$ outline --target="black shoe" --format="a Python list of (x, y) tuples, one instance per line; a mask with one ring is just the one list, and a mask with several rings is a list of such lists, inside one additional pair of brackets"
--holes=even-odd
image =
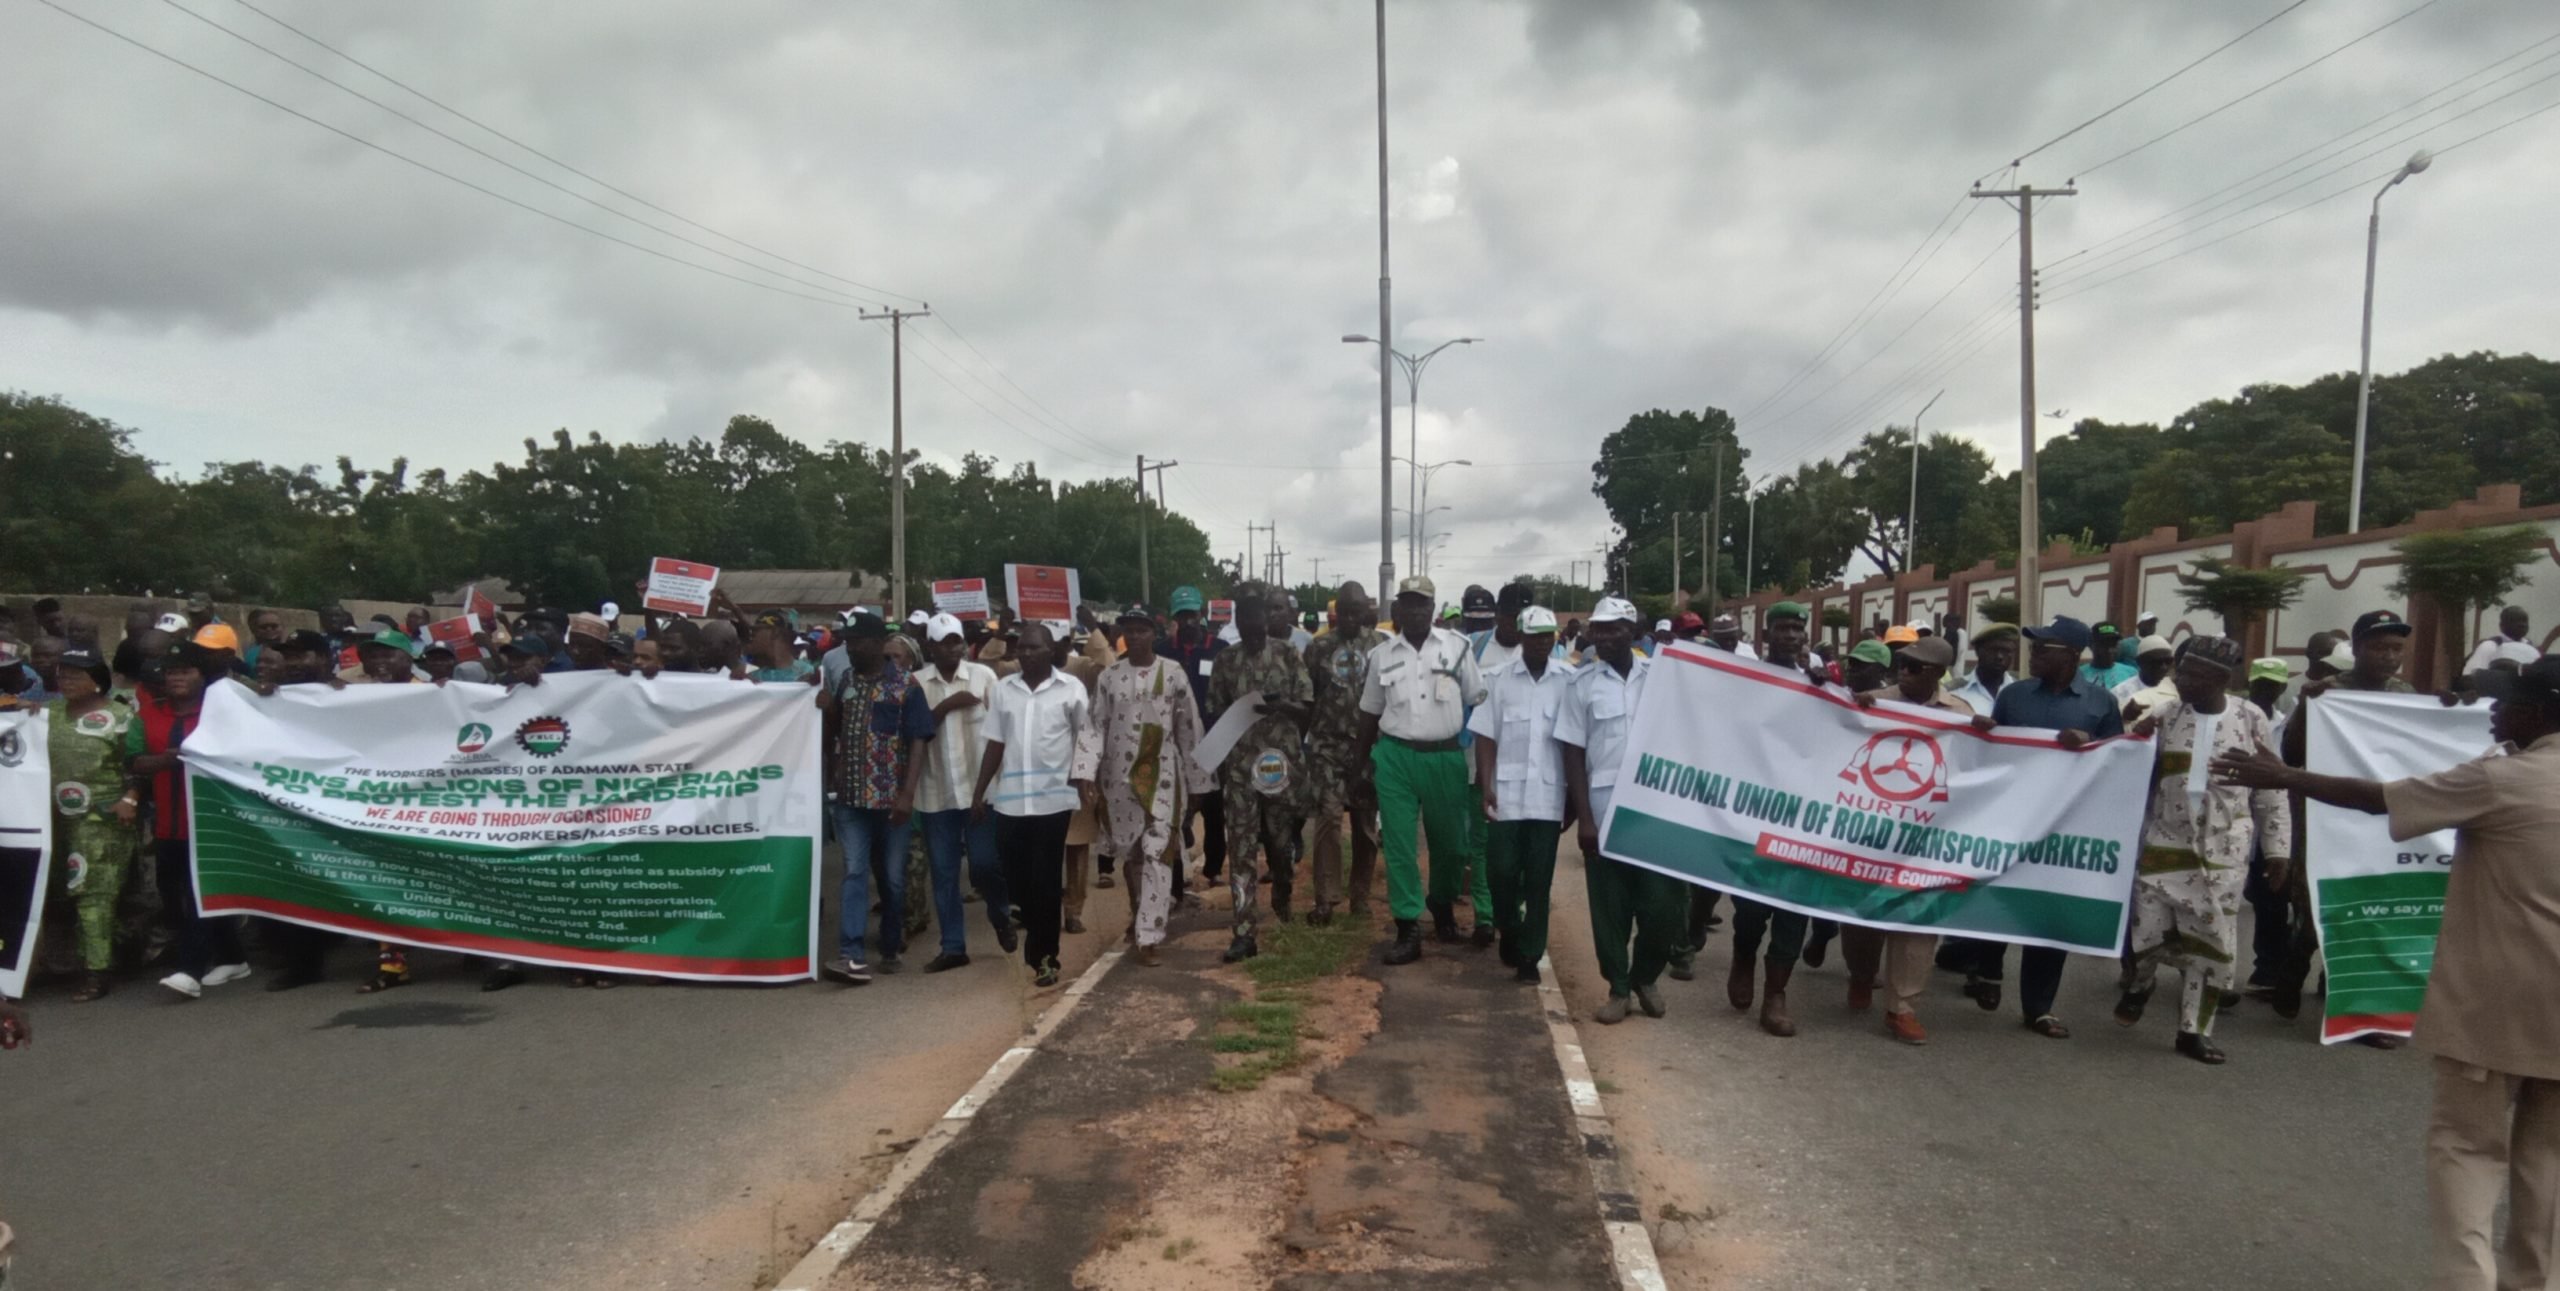
[(1522, 962), (1518, 952), (1510, 940), (1505, 938), (1499, 940), (1497, 952), (1498, 960), (1503, 966), (1517, 968)]
[(1230, 945), (1222, 956), (1223, 963), (1237, 963), (1257, 956), (1259, 952), (1256, 940), (1252, 935), (1240, 935), (1233, 938)]
[(1517, 965), (1514, 972), (1514, 981), (1534, 985), (1541, 981), (1540, 973), (1534, 963), (1523, 962)]
[(1969, 977), (1961, 993), (1973, 999), (1983, 1011), (1996, 1011), (2000, 1006), (2002, 998), (2002, 982), (1987, 980), (1976, 977)]
[(1497, 937), (1496, 930), (1488, 924), (1478, 922), (1474, 927), (1470, 936), (1470, 944), (1477, 949), (1485, 949), (1494, 945)]
[(967, 954), (940, 953), (936, 955), (925, 964), (922, 971), (928, 974), (938, 973), (966, 966), (972, 961)]
[(1809, 967), (1821, 967), (1826, 961), (1830, 937), (1819, 937), (1810, 939), (1804, 945), (1801, 955), (1802, 962)]
[(1035, 972), (1034, 983), (1036, 988), (1044, 989), (1056, 986), (1061, 979), (1061, 969), (1054, 957), (1043, 962)]
[(2204, 1036), (2181, 1032), (2176, 1039), (2176, 1052), (2208, 1065), (2220, 1065), (2227, 1061), (2227, 1055)]
[(997, 927), (996, 933), (1000, 948), (1007, 954), (1011, 954), (1019, 950), (1019, 934), (1014, 924), (1009, 920)]
[(281, 992), (319, 983), (323, 980), (322, 971), (310, 968), (290, 968), (272, 976), (264, 987), (269, 992)]
[(1433, 922), (1436, 940), (1454, 945), (1462, 940), (1455, 923), (1453, 906), (1450, 902), (1428, 901), (1426, 906)]
[(1397, 939), (1383, 957), (1383, 962), (1388, 965), (1403, 965), (1415, 962), (1421, 957), (1422, 947), (1417, 920), (1397, 920)]
[(902, 961), (897, 953), (882, 953), (873, 966), (878, 973), (892, 975), (899, 973), (902, 967)]
[(2118, 1025), (2129, 1027), (2139, 1022), (2145, 1011), (2151, 992), (2147, 990), (2139, 991), (2127, 990), (2122, 992), (2113, 1012), (2113, 1016)]
[(1327, 909), (1320, 908), (1309, 913), (1305, 921), (1309, 926), (1320, 927), (1330, 926), (1334, 917), (1333, 912)]
[(2302, 1008), (2303, 996), (2301, 985), (2297, 983), (2289, 983), (2280, 981), (2270, 990), (2269, 999), (2272, 1010), (2281, 1018), (2289, 1021), (2297, 1018)]
[(1079, 918), (1070, 917), (1062, 921), (1061, 931), (1065, 934), (1082, 934), (1087, 930)]
[(1288, 923), (1292, 921), (1292, 914), (1289, 893), (1284, 889), (1276, 889), (1270, 907), (1273, 917), (1280, 923)]
[(502, 965), (490, 969), (483, 977), (480, 989), (485, 992), (500, 991), (522, 983), (527, 979), (523, 969), (509, 965)]

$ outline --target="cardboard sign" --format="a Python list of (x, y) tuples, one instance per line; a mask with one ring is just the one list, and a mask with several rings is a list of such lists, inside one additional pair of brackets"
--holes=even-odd
[(978, 578), (937, 580), (932, 583), (932, 596), (936, 610), (964, 621), (983, 620), (989, 616), (990, 610), (986, 580)]
[(643, 602), (645, 609), (700, 617), (709, 613), (711, 595), (720, 573), (718, 567), (668, 558), (653, 558)]
[(1021, 621), (1060, 620), (1073, 622), (1081, 599), (1079, 574), (1073, 568), (1008, 564), (1005, 568), (1006, 591), (1014, 617)]
[(482, 624), (496, 622), (500, 607), (475, 584), (466, 589), (462, 607), (464, 615), (473, 616)]
[(460, 662), (478, 661), (484, 656), (473, 636), (481, 630), (479, 617), (473, 613), (431, 622), (425, 625), (423, 647), (429, 644), (442, 644), (448, 646)]
[(1234, 608), (1235, 604), (1233, 600), (1212, 600), (1207, 601), (1207, 621), (1220, 623), (1232, 621), (1234, 617)]

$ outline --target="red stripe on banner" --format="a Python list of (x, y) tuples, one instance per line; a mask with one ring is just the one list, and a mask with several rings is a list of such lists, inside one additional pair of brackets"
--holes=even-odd
[(1754, 851), (1764, 859), (1836, 875), (1858, 881), (1909, 890), (1964, 890), (1973, 885), (1970, 879), (1888, 861), (1877, 860), (1802, 839), (1763, 833), (1758, 836)]
[(199, 903), (204, 914), (236, 913), (267, 914), (375, 937), (508, 958), (525, 958), (637, 972), (660, 972), (749, 977), (808, 974), (808, 961), (803, 957), (772, 959), (709, 958), (635, 952), (597, 951), (483, 935), (384, 922), (261, 897), (215, 894), (200, 896)]
[(2413, 1034), (2416, 1014), (2404, 1012), (2385, 1014), (2351, 1014), (2324, 1018), (2322, 1023), (2324, 1040), (2334, 1040), (2369, 1032), (2408, 1036)]
[[(1682, 661), (1788, 691), (1808, 695), (1838, 707), (1861, 711), (1845, 690), (1792, 679), (1802, 675), (1742, 660), (1710, 647), (1689, 647), (1675, 643), (1656, 658)], [(1966, 735), (1989, 743), (2077, 752), (2135, 738), (2123, 735), (2093, 739), (2076, 750), (2063, 750), (2051, 735), (2041, 738), (1986, 733), (1976, 730), (1969, 721), (1949, 718), (1911, 706), (1911, 711), (1896, 710), (1882, 715), (1895, 722)]]

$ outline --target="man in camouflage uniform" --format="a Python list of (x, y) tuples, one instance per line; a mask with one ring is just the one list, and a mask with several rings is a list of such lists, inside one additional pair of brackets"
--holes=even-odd
[(1257, 849), (1267, 852), (1273, 875), (1273, 911), (1284, 923), (1288, 917), (1298, 830), (1306, 786), (1304, 732), (1314, 695), (1304, 662), (1288, 645), (1293, 610), (1285, 592), (1249, 583), (1233, 594), (1239, 642), (1221, 653), (1211, 681), (1211, 707), (1223, 713), (1248, 694), (1260, 693), (1259, 718), (1227, 755), (1217, 774), (1226, 825), (1234, 936), (1224, 958), (1233, 963), (1257, 955)]
[(2178, 969), (2182, 979), (2177, 1045), (2179, 1052), (2206, 1064), (2220, 1064), (2225, 1056), (2209, 1039), (2222, 991), (2230, 987), (2238, 940), (2238, 909), (2254, 843), (2275, 866), (2288, 863), (2293, 853), (2291, 812), (2282, 791), (2254, 790), (2209, 777), (2208, 766), (2217, 758), (2275, 753), (2272, 722), (2258, 706), (2230, 694), (2229, 685), (2246, 657), (2239, 641), (2202, 635), (2181, 643), (2172, 675), (2178, 697), (2145, 716), (2134, 732), (2157, 731), (2154, 782), (2139, 855), (2130, 940), (2133, 972), (2114, 1012), (2118, 1024), (2130, 1026), (2140, 1019), (2164, 962)]
[(1333, 630), (1310, 644), (1304, 658), (1315, 696), (1308, 742), (1309, 801), (1313, 804), (1315, 908), (1308, 922), (1319, 925), (1330, 923), (1342, 871), (1341, 832), (1347, 814), (1353, 842), (1347, 905), (1353, 915), (1365, 914), (1376, 872), (1379, 850), (1375, 812), (1375, 789), (1367, 759), (1361, 756), (1358, 702), (1365, 681), (1368, 653), (1385, 640), (1375, 625), (1375, 609), (1360, 583), (1342, 583), (1335, 598)]

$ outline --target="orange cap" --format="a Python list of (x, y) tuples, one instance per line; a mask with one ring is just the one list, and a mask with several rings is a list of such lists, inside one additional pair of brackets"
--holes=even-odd
[(194, 644), (210, 649), (221, 649), (237, 651), (239, 647), (239, 639), (234, 629), (227, 624), (215, 623), (206, 626), (198, 631), (193, 638)]
[(1916, 629), (1907, 625), (1894, 625), (1887, 628), (1883, 637), (1883, 642), (1888, 645), (1909, 644), (1919, 639)]

